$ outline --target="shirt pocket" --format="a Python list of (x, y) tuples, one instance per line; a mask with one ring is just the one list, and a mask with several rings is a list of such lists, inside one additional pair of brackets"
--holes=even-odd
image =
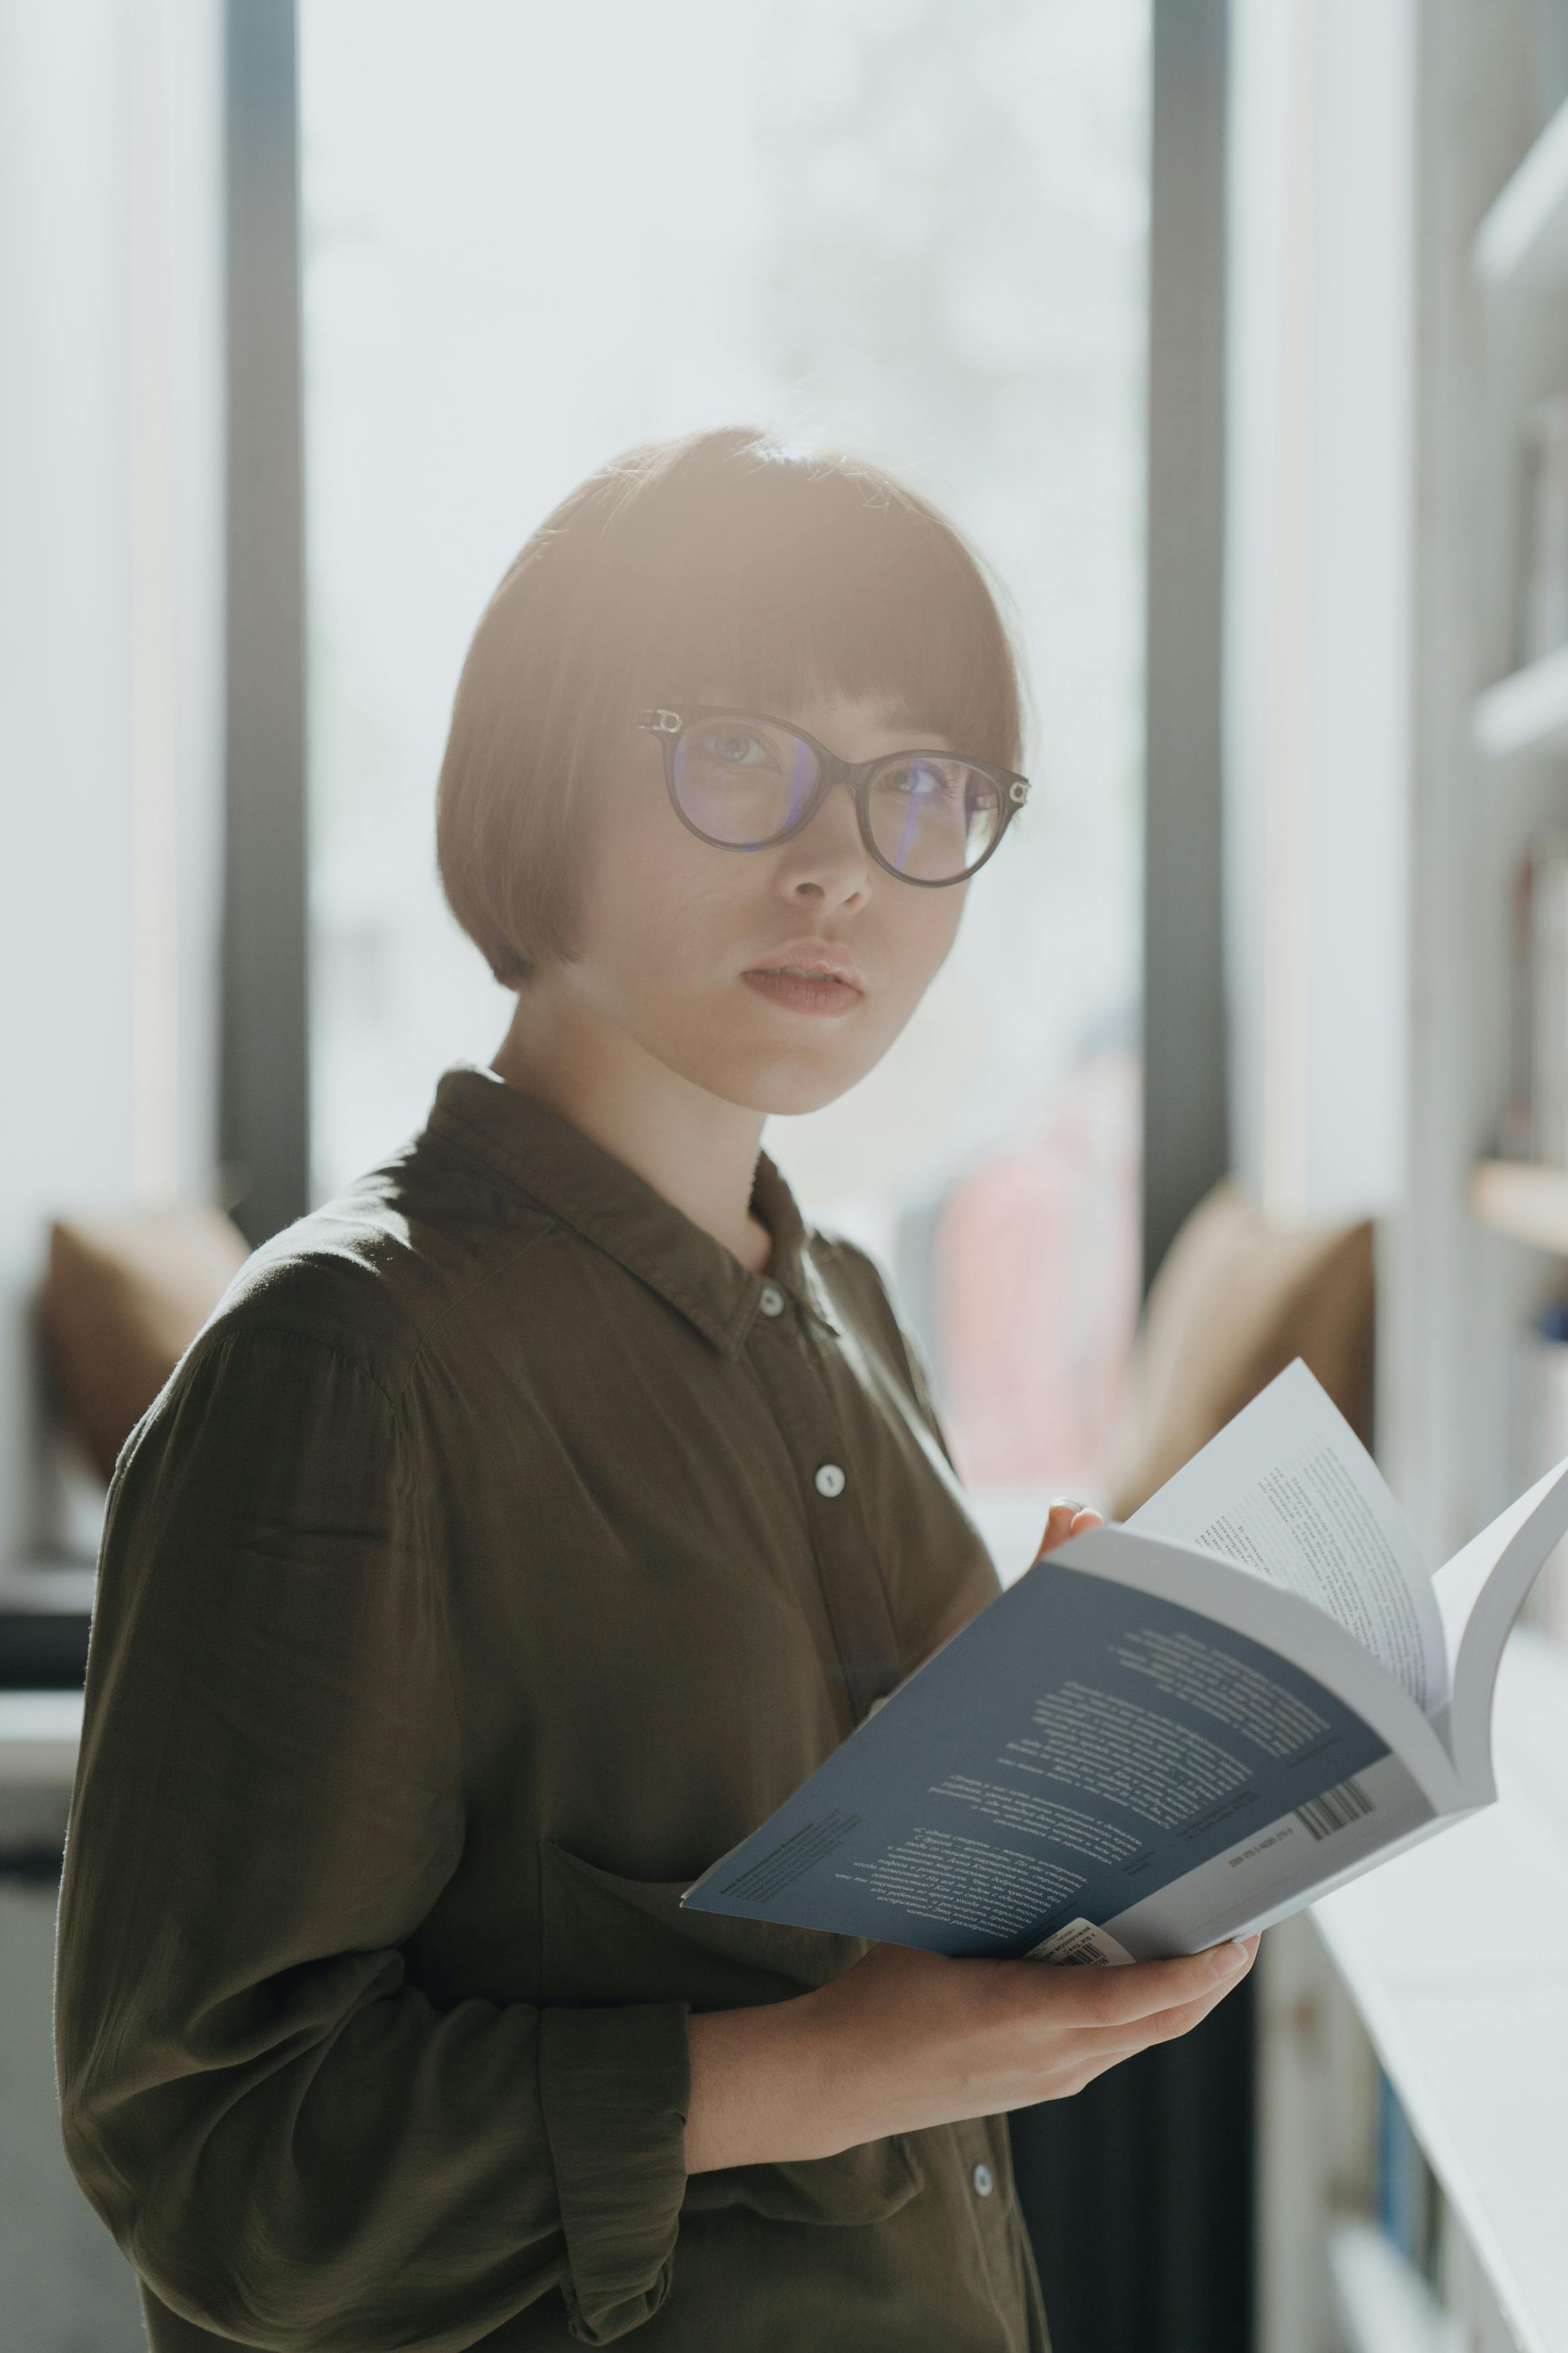
[[(552, 1841), (541, 1841), (542, 2000), (546, 2005), (574, 2007), (683, 2001), (698, 2011), (783, 2000), (821, 1986), (852, 1964), (867, 1948), (859, 1939), (680, 1909), (689, 1879), (652, 1883), (613, 1873)], [(892, 2136), (822, 2158), (733, 2168), (695, 2176), (687, 2184), (686, 2211), (702, 2213), (737, 2205), (781, 2221), (845, 2226), (876, 2223), (901, 2211), (923, 2188), (923, 2168), (909, 2136)]]

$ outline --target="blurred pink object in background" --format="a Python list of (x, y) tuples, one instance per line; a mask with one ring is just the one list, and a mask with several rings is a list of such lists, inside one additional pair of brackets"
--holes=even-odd
[(984, 1159), (952, 1194), (938, 1225), (934, 1275), (941, 1335), (945, 1419), (963, 1476), (972, 1486), (1058, 1483), (1094, 1496), (1109, 1439), (1124, 1400), (1140, 1297), (1140, 1066), (1135, 1054), (1118, 1047), (1098, 1050), (1078, 1066), (1058, 1097), (1037, 1138)]

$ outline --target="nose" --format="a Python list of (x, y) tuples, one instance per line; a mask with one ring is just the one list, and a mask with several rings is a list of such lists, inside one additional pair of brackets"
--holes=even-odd
[(854, 909), (869, 896), (873, 861), (861, 838), (853, 791), (847, 784), (836, 785), (803, 831), (780, 847), (777, 880), (783, 895)]

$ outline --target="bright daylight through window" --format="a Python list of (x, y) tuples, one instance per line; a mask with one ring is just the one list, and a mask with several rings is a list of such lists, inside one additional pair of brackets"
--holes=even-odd
[(978, 1489), (1092, 1491), (1124, 1383), (1137, 1293), (1137, 997), (1147, 55), (1147, 0), (689, 0), (656, 11), (638, 0), (455, 0), (437, 13), (405, 0), (305, 0), (301, 10), (312, 717), (313, 1113), (318, 1196), (368, 1166), (418, 1125), (441, 1068), (495, 1050), (509, 1006), (443, 908), (435, 877), (431, 801), (451, 697), (468, 635), (491, 588), (527, 533), (567, 489), (620, 447), (721, 422), (759, 422), (886, 462), (955, 516), (1012, 593), (1033, 699), (1029, 805), (972, 892), (958, 946), (904, 1039), (858, 1091), (820, 1113), (770, 1123), (765, 1140), (816, 1222), (851, 1233), (879, 1256), (923, 1345), (964, 1475)]

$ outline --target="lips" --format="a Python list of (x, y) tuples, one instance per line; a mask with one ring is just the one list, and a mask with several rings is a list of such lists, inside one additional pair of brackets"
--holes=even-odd
[(740, 976), (751, 991), (792, 1014), (845, 1018), (860, 1004), (867, 983), (849, 950), (835, 943), (816, 938), (804, 938), (783, 944)]
[(743, 983), (752, 992), (794, 1013), (818, 1016), (847, 1016), (862, 1002), (861, 992), (850, 984), (831, 976), (763, 967), (752, 969), (742, 976)]
[(866, 985), (862, 973), (847, 949), (823, 940), (801, 939), (782, 944), (746, 970), (744, 978), (782, 976), (807, 982), (835, 982), (858, 993), (864, 993)]

